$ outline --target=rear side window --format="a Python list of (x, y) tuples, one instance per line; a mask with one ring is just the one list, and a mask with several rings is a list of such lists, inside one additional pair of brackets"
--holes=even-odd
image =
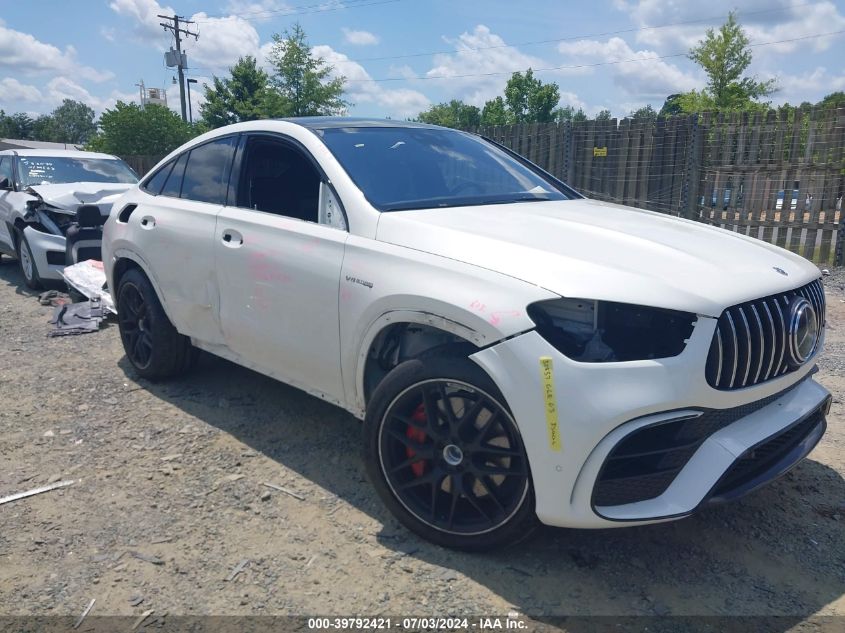
[(181, 197), (195, 201), (212, 203), (221, 205), (225, 204), (230, 171), (236, 145), (237, 137), (229, 137), (216, 140), (194, 148), (190, 152), (184, 174), (181, 190)]
[(158, 170), (152, 177), (148, 179), (144, 185), (145, 190), (154, 195), (160, 195), (163, 186), (173, 167), (174, 161), (171, 161)]
[(161, 195), (173, 197), (179, 197), (182, 186), (183, 175), (188, 156), (188, 153), (184, 153), (178, 158), (161, 191)]

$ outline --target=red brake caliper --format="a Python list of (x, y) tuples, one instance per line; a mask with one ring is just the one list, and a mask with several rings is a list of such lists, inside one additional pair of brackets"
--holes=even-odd
[[(426, 433), (421, 429), (408, 425), (406, 432), (407, 437), (421, 444), (426, 441)], [(425, 407), (421, 402), (411, 416), (411, 420), (425, 425), (426, 420)], [(411, 468), (415, 476), (419, 478), (424, 474), (426, 463), (425, 461), (419, 461), (411, 464)], [(411, 448), (406, 446), (406, 454), (409, 459), (413, 457), (417, 453)]]

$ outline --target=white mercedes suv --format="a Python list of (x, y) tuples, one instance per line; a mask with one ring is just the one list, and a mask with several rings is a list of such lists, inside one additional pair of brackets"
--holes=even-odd
[(536, 523), (589, 529), (633, 525), (687, 516), (703, 506), (740, 497), (786, 472), (812, 450), (825, 430), (830, 394), (811, 378), (823, 343), (825, 299), (817, 268), (797, 255), (754, 239), (667, 215), (586, 199), (551, 175), (489, 140), (467, 133), (414, 123), (335, 118), (243, 122), (204, 134), (175, 151), (115, 203), (104, 231), (103, 254), (126, 354), (140, 376), (156, 381), (187, 371), (199, 348), (303, 389), (363, 417), (363, 448), (367, 471), (385, 504), (409, 529), (441, 545), (475, 550), (518, 540)]

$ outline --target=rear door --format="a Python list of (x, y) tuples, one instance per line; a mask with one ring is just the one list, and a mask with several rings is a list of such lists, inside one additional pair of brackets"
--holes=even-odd
[(142, 186), (148, 195), (129, 219), (130, 223), (137, 223), (136, 242), (164, 296), (170, 318), (179, 332), (211, 344), (223, 344), (223, 339), (219, 321), (219, 298), (216, 287), (213, 241), (218, 213), (223, 209), (238, 136), (227, 136), (193, 147), (153, 174)]
[(229, 189), (234, 202), (219, 213), (214, 245), (221, 304), (221, 322), (227, 346), (245, 360), (247, 364), (294, 385), (326, 394), (338, 401), (343, 399), (340, 363), (338, 316), (339, 281), (347, 234), (345, 222), (335, 226), (320, 222), (319, 210), (329, 191), (321, 171), (311, 156), (293, 140), (273, 135), (245, 135), (237, 175), (238, 186)]

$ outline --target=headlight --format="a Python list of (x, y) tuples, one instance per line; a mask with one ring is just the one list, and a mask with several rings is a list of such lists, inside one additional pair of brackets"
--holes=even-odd
[(527, 313), (537, 326), (537, 332), (559, 351), (569, 358), (582, 362), (613, 362), (665, 358), (675, 356), (682, 352), (692, 332), (696, 318), (696, 314), (653, 307), (602, 301), (567, 298), (536, 303), (528, 306)]

